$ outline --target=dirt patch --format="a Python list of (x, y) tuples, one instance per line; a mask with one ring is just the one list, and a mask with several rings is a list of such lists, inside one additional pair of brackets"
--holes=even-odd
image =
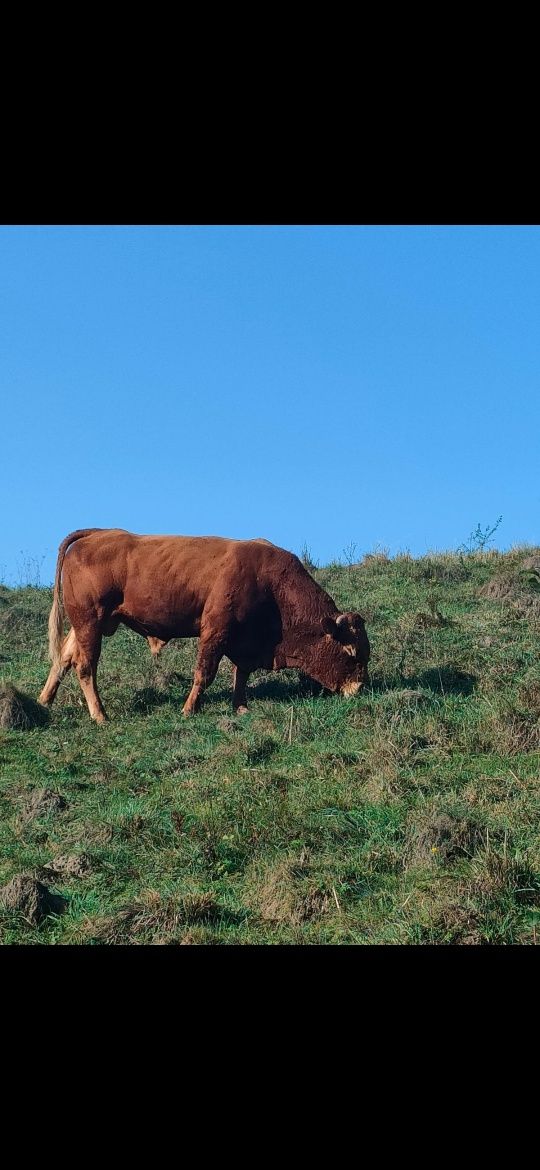
[(49, 914), (60, 914), (66, 908), (66, 899), (59, 895), (53, 893), (43, 884), (31, 875), (22, 874), (16, 876), (0, 890), (0, 903), (5, 910), (19, 913), (29, 924), (36, 924)]
[(34, 790), (25, 803), (19, 818), (20, 824), (25, 824), (35, 819), (54, 813), (62, 811), (67, 807), (67, 803), (64, 797), (60, 794), (46, 788)]
[(90, 858), (85, 853), (78, 855), (64, 855), (57, 857), (43, 867), (44, 872), (67, 878), (74, 878), (83, 877), (90, 873), (92, 868)]
[(29, 730), (38, 726), (43, 726), (48, 722), (49, 714), (47, 709), (28, 696), (21, 692), (10, 683), (1, 683), (0, 688), (0, 727), (7, 730)]

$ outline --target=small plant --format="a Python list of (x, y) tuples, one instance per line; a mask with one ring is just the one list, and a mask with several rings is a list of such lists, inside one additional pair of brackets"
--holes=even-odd
[(38, 588), (42, 587), (41, 574), (41, 569), (46, 557), (44, 553), (40, 558), (26, 554), (24, 550), (20, 550), (20, 555), (23, 559), (17, 563), (18, 578), (17, 583), (19, 588), (23, 588), (27, 586)]
[(355, 542), (351, 541), (343, 550), (343, 554), (345, 561), (348, 566), (352, 566), (357, 560), (357, 546)]
[(312, 572), (318, 568), (318, 564), (312, 559), (311, 551), (307, 545), (307, 543), (304, 543), (300, 556), (303, 566), (310, 572)]
[(479, 522), (477, 527), (470, 535), (468, 541), (459, 546), (457, 550), (458, 553), (471, 554), (482, 552), (492, 543), (492, 538), (502, 521), (502, 514), (492, 528), (487, 525), (483, 530)]

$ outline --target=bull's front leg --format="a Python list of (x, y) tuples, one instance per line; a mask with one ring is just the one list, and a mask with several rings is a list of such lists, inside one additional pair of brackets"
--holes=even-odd
[(233, 666), (233, 709), (238, 715), (248, 714), (246, 687), (250, 672), (242, 670), (240, 667)]
[(201, 637), (195, 669), (193, 686), (182, 710), (183, 715), (187, 716), (193, 714), (199, 708), (202, 695), (207, 688), (213, 681), (224, 653), (224, 645), (222, 637), (214, 635), (206, 638)]

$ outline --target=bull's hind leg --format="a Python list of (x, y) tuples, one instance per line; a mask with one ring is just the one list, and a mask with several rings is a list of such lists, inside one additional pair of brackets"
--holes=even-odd
[(46, 683), (39, 697), (38, 701), (45, 705), (50, 705), (54, 700), (61, 682), (71, 667), (73, 662), (77, 647), (75, 633), (72, 628), (64, 641), (61, 652), (60, 663), (58, 667), (53, 666), (50, 672)]
[(155, 661), (163, 648), (167, 645), (167, 641), (154, 637), (148, 635), (147, 640), (150, 650)]
[(183, 708), (183, 714), (187, 716), (192, 714), (198, 709), (203, 692), (214, 680), (219, 664), (224, 653), (224, 646), (222, 638), (214, 636), (206, 640), (201, 637), (194, 675), (194, 682), (192, 688)]
[(97, 689), (97, 667), (100, 655), (102, 636), (101, 630), (96, 625), (92, 624), (77, 630), (77, 650), (74, 660), (74, 664), (82, 691), (86, 700), (91, 718), (98, 723), (103, 723), (107, 717)]
[(240, 667), (233, 666), (233, 709), (238, 715), (246, 714), (248, 710), (247, 705), (247, 700), (246, 687), (250, 672), (242, 670)]

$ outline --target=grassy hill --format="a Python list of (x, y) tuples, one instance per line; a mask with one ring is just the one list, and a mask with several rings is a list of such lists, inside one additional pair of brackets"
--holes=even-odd
[[(313, 694), (293, 672), (253, 675), (248, 716), (233, 717), (230, 702), (230, 665), (225, 660), (198, 716), (184, 721), (179, 710), (189, 689), (196, 643), (172, 642), (155, 665), (144, 640), (126, 630), (105, 641), (99, 668), (100, 690), (111, 722), (100, 728), (91, 723), (75, 675), (64, 680), (47, 724), (27, 729), (0, 729), (0, 887), (22, 873), (38, 878), (55, 897), (44, 917), (0, 907), (1, 943), (404, 944), (536, 944), (540, 924), (540, 550), (530, 548), (505, 554), (435, 555), (422, 558), (367, 556), (360, 565), (327, 567), (313, 574), (341, 607), (364, 613), (372, 648), (370, 692), (352, 700)], [(36, 697), (47, 675), (47, 621), (52, 595), (50, 589), (0, 587), (0, 679)]]

